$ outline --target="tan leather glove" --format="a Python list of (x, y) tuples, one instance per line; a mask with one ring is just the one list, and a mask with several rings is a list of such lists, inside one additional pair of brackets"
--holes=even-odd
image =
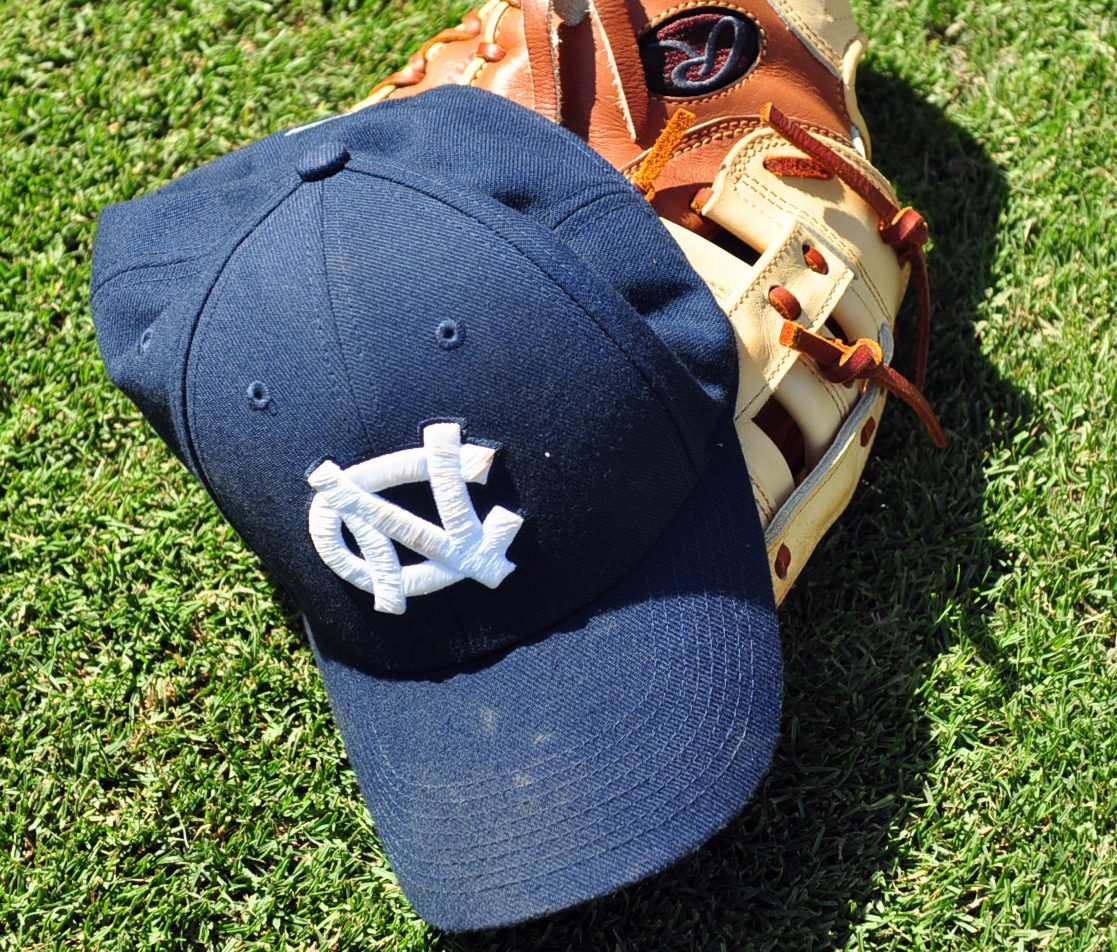
[[(865, 44), (847, 0), (746, 0), (742, 2), (670, 3), (663, 0), (492, 0), (426, 43), (403, 70), (379, 84), (358, 108), (448, 83), (471, 84), (516, 100), (579, 134), (645, 193), (712, 292), (736, 331), (741, 371), (735, 421), (763, 524), (777, 602), (782, 600), (824, 533), (846, 507), (864, 468), (889, 391), (900, 396), (916, 410), (937, 445), (946, 439), (921, 391), (926, 361), (930, 307), (925, 258), (926, 225), (916, 211), (900, 208), (889, 184), (871, 165), (869, 135), (857, 105), (853, 80)], [(919, 292), (920, 320), (914, 385), (891, 369), (894, 321), (912, 275)]]

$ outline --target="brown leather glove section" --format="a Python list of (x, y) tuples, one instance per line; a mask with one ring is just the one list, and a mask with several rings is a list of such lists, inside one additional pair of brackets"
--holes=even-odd
[(654, 206), (661, 215), (694, 230), (704, 227), (690, 207), (695, 191), (711, 182), (731, 145), (757, 124), (761, 107), (771, 100), (798, 123), (849, 143), (852, 124), (842, 77), (810, 49), (767, 0), (745, 2), (673, 3), (662, 0), (592, 0), (560, 6), (546, 0), (492, 0), (457, 26), (434, 37), (413, 57), (406, 68), (378, 85), (368, 101), (411, 95), (440, 84), (461, 83), (484, 88), (528, 106), (571, 129), (620, 170), (633, 174), (674, 112), (683, 107), (696, 118), (658, 174)]

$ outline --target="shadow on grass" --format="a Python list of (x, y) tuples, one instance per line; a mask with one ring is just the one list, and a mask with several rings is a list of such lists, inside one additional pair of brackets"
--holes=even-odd
[[(443, 940), (458, 950), (597, 949), (829, 949), (843, 946), (870, 912), (883, 884), (903, 875), (902, 828), (920, 812), (919, 799), (934, 752), (921, 695), (935, 659), (953, 638), (964, 637), (1000, 677), (1005, 692), (1015, 691), (1016, 674), (985, 631), (983, 594), (1007, 567), (983, 520), (984, 458), (1031, 415), (1026, 399), (998, 375), (976, 346), (975, 313), (992, 282), (999, 219), (1006, 197), (1006, 182), (981, 145), (898, 78), (865, 69), (859, 83), (860, 100), (874, 135), (874, 159), (904, 200), (926, 214), (935, 245), (930, 259), (935, 316), (928, 395), (950, 433), (948, 450), (936, 451), (901, 402), (892, 400), (866, 476), (848, 511), (820, 546), (782, 612), (787, 687), (781, 741), (769, 779), (741, 817), (697, 854), (656, 877), (583, 907), (526, 926)], [(913, 314), (901, 316), (899, 369), (909, 369)]]

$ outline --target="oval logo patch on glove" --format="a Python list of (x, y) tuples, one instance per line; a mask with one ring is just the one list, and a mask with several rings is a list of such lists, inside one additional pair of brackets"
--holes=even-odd
[(640, 51), (649, 88), (658, 94), (677, 97), (692, 97), (712, 93), (738, 80), (757, 62), (760, 50), (759, 29), (751, 19), (737, 11), (715, 8), (703, 8), (677, 14), (646, 32), (639, 40)]

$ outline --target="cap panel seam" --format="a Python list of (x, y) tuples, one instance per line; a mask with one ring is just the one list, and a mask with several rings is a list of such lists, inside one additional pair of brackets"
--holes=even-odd
[[(692, 454), (684, 433), (685, 429), (678, 417), (674, 406), (630, 352), (572, 291), (528, 250), (521, 247), (472, 211), (452, 202), (423, 185), (389, 174), (382, 168), (372, 171), (357, 167), (351, 162), (346, 170), (372, 178), (378, 178), (418, 193), (476, 222), (526, 260), (554, 286), (560, 290), (629, 363), (645, 383), (674, 425), (678, 442), (693, 472), (699, 476), (705, 468)], [(566, 249), (579, 268), (591, 276), (596, 283), (602, 283), (575, 253)], [(674, 362), (678, 360), (663, 341), (649, 327), (648, 332)], [(615, 289), (609, 287), (623, 307), (632, 308)]]
[(346, 349), (343, 344), (336, 313), (333, 291), (331, 285), (329, 264), (326, 249), (325, 218), (325, 179), (316, 183), (317, 201), (319, 209), (318, 228), (321, 257), (327, 303), (336, 346), (341, 358), (345, 377), (344, 384), (354, 407), (367, 445), (373, 445), (367, 422), (360, 410), (360, 403), (357, 398), (353, 383), (354, 379)]
[(164, 268), (176, 265), (182, 265), (195, 261), (204, 260), (212, 249), (214, 244), (218, 244), (237, 232), (235, 227), (227, 227), (213, 241), (199, 246), (189, 253), (154, 255), (146, 257), (141, 261), (129, 263), (111, 271), (91, 287), (91, 297), (100, 292), (105, 285), (127, 274), (145, 270)]
[[(625, 206), (630, 200), (630, 196), (618, 191), (614, 191), (599, 196), (566, 214), (555, 226), (555, 232), (563, 228), (563, 239), (567, 240), (581, 233), (616, 211), (623, 211)], [(652, 211), (649, 204), (648, 210)]]
[(268, 218), (278, 210), (282, 204), (296, 192), (302, 181), (293, 184), (261, 213), (255, 219), (250, 226), (244, 229), (235, 243), (227, 250), (220, 263), (214, 270), (213, 275), (195, 313), (193, 323), (186, 341), (179, 390), (179, 396), (183, 425), (183, 446), (195, 463), (199, 479), (227, 521), (231, 520), (216, 495), (204, 461), (196, 447), (192, 430), (189, 375), (194, 344), (206, 307), (231, 258)]
[(91, 288), (90, 298), (91, 302), (111, 283), (126, 275), (149, 270), (156, 270), (177, 265), (183, 265), (197, 261), (204, 260), (206, 253), (206, 248), (197, 254), (181, 257), (169, 257), (159, 260), (152, 260), (122, 268), (109, 274)]
[(550, 226), (553, 231), (558, 232), (572, 218), (602, 202), (611, 199), (618, 199), (625, 202), (630, 202), (638, 194), (629, 186), (610, 185), (563, 212)]

